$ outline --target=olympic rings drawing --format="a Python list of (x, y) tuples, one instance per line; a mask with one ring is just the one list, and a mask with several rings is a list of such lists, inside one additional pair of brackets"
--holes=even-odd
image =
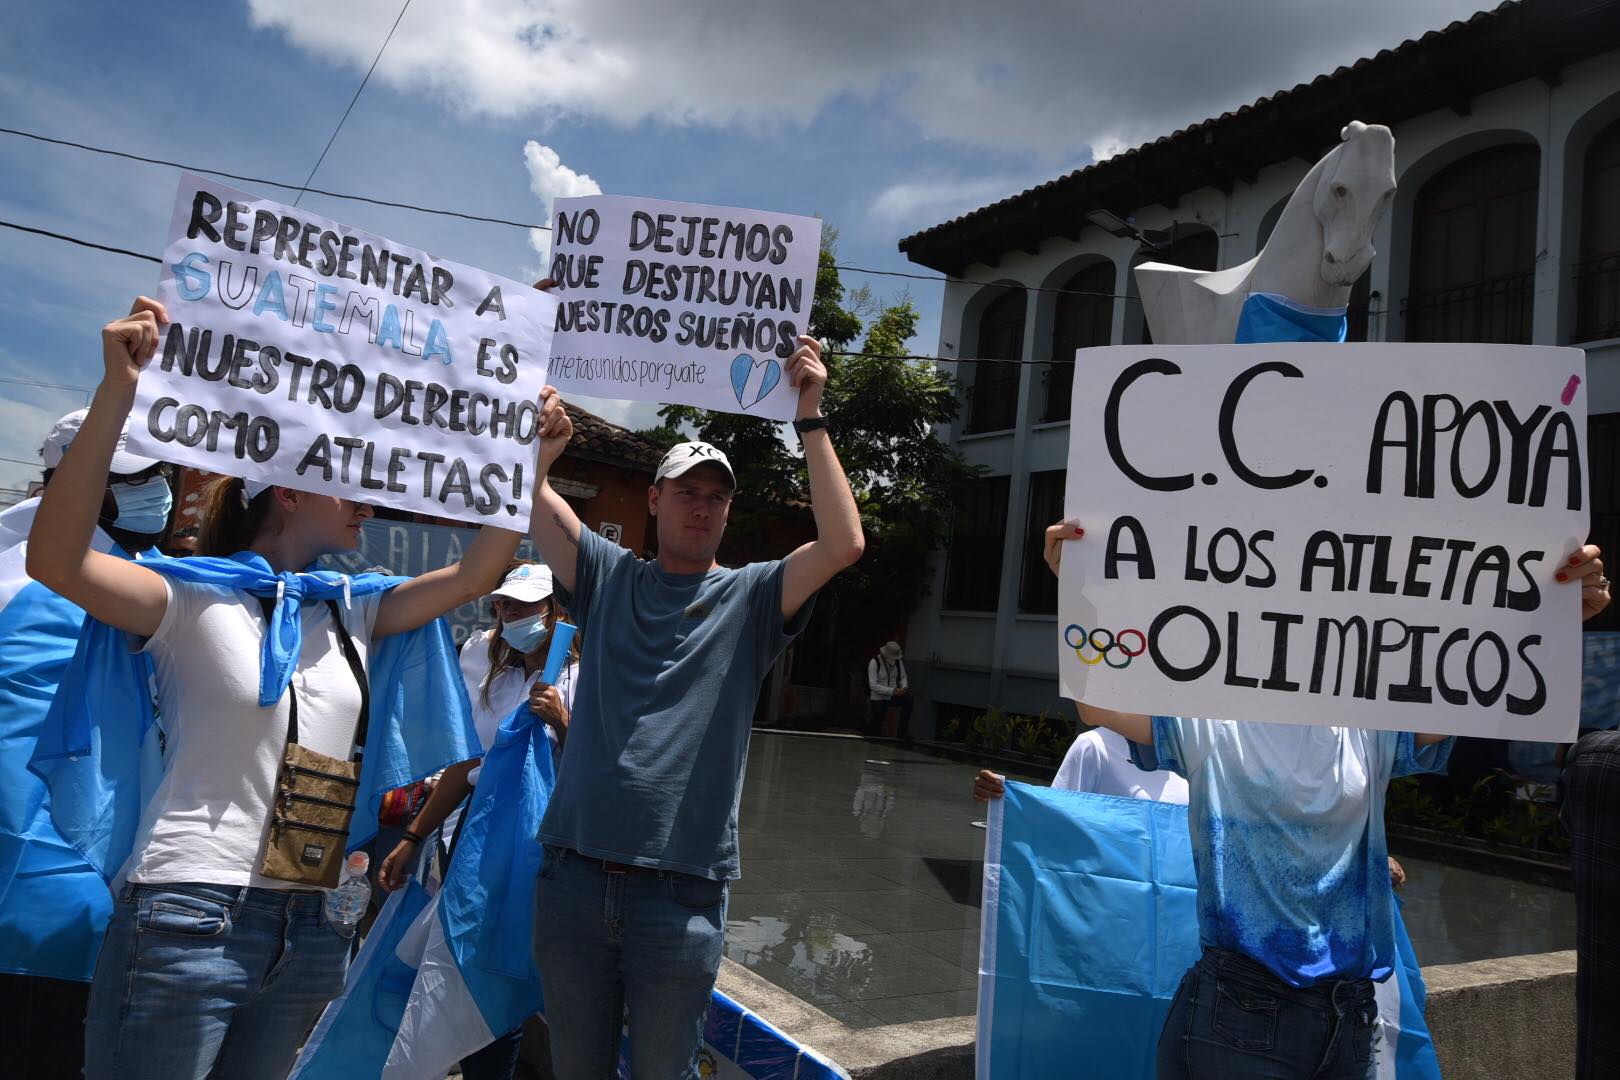
[[(1137, 629), (1127, 629), (1117, 633), (1101, 628), (1088, 630), (1077, 624), (1069, 624), (1064, 631), (1064, 641), (1066, 646), (1074, 650), (1078, 659), (1089, 667), (1102, 663), (1115, 670), (1127, 669), (1133, 660), (1147, 650), (1146, 634)], [(1134, 636), (1136, 643), (1134, 650), (1125, 644), (1126, 637)], [(1107, 639), (1101, 643), (1095, 639), (1101, 634)], [(1116, 653), (1124, 658), (1116, 662), (1113, 657)], [(1093, 655), (1088, 656), (1088, 649)]]

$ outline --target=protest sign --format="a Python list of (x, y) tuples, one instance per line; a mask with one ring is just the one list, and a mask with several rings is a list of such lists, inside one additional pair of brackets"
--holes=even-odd
[(560, 299), (553, 342), (551, 380), (562, 393), (689, 405), (780, 420), (792, 419), (798, 395), (783, 367), (808, 329), (818, 263), (821, 221), (759, 211), (610, 196), (556, 199), (550, 273)]
[(157, 296), (171, 316), (157, 354), (140, 381), (130, 425), (130, 448), (157, 458), (208, 470), (476, 523), (525, 528), (539, 417), (537, 399), (545, 380), (556, 300), (529, 287), (189, 174), (181, 176)]
[(1066, 515), (1081, 520), (1086, 538), (1065, 545), (1056, 634), (1063, 693), (1088, 704), (1120, 711), (1351, 726), (1535, 740), (1566, 740), (1575, 733), (1582, 687), (1579, 589), (1554, 577), (1586, 535), (1584, 355), (1580, 350), (1495, 345), (1263, 344), (1204, 346), (1126, 346), (1078, 351), (1066, 487)]

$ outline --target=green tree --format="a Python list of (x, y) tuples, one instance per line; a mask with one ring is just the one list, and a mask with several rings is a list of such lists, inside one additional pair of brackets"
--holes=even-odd
[[(817, 600), (820, 618), (832, 618), (835, 662), (832, 674), (836, 702), (875, 647), (896, 634), (927, 591), (929, 556), (948, 539), (956, 508), (973, 470), (934, 434), (934, 426), (953, 420), (959, 410), (954, 381), (927, 361), (900, 359), (917, 328), (918, 314), (908, 296), (881, 307), (863, 287), (847, 294), (834, 263), (836, 232), (828, 229), (821, 254), (808, 331), (826, 343), (829, 379), (822, 403), (860, 511), (868, 548), (861, 562), (835, 577)], [(809, 524), (808, 479), (795, 435), (783, 425), (759, 418), (671, 405), (660, 411), (666, 427), (686, 425), (727, 453), (737, 474), (739, 497), (732, 510), (723, 560), (734, 563), (786, 554), (771, 540), (796, 520)], [(849, 350), (864, 328), (859, 350)]]

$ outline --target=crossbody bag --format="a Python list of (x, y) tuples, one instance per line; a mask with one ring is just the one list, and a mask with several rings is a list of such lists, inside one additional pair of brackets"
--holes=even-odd
[[(369, 684), (360, 656), (344, 624), (335, 601), (327, 599), (342, 651), (360, 689), (360, 706), (350, 756), (345, 760), (318, 753), (298, 743), (298, 698), (291, 685), (287, 739), (260, 874), (270, 878), (329, 889), (337, 886), (358, 793), (361, 762), (369, 718)], [(261, 598), (268, 634), (275, 608), (273, 598)]]

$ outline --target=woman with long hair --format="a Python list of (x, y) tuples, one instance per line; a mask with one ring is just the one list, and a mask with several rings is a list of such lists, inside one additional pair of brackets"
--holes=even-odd
[[(580, 644), (576, 635), (555, 685), (540, 681), (556, 625), (570, 621), (553, 594), (552, 574), (542, 563), (516, 562), (489, 598), (498, 625), (470, 637), (461, 650), (461, 666), (482, 746), (493, 747), (499, 726), (524, 702), (545, 726), (554, 762), (560, 759), (571, 712)], [(477, 784), (482, 762), (479, 758), (447, 768), (435, 786), (432, 794), (383, 864), (379, 879), (385, 889), (397, 890), (406, 884), (425, 839), (443, 824), (452, 842), (463, 811), (458, 810)], [(461, 1060), (464, 1080), (510, 1080), (514, 1076), (522, 1037), (521, 1026), (501, 1036), (480, 1051)]]
[[(217, 481), (207, 495), (198, 558), (131, 563), (92, 549), (108, 466), (142, 372), (159, 344), (168, 313), (155, 301), (140, 297), (129, 314), (102, 331), (105, 373), (78, 436), (43, 497), (31, 534), (28, 573), (103, 623), (86, 630), (92, 652), (100, 629), (130, 642), (150, 666), (167, 741), (160, 784), (127, 832), (102, 873), (123, 882), (94, 976), (87, 1019), (86, 1076), (127, 1079), (284, 1078), (310, 1022), (342, 988), (350, 940), (325, 914), (324, 899), (348, 841), (365, 836), (368, 785), (405, 763), (420, 776), (474, 753), (464, 697), (407, 697), (400, 682), (423, 667), (394, 663), (389, 647), (420, 644), (426, 657), (449, 638), (438, 617), (489, 591), (515, 552), (521, 534), (486, 526), (458, 564), (408, 580), (315, 571), (319, 556), (354, 549), (371, 508), (347, 499), (232, 478)], [(104, 756), (120, 732), (112, 717), (95, 715), (102, 733), (88, 751)], [(542, 398), (542, 432), (555, 426), (555, 391)], [(62, 822), (72, 789), (52, 787), (53, 809)], [(128, 663), (132, 653), (108, 649), (105, 664)], [(358, 761), (369, 719), (372, 753)], [(131, 704), (150, 721), (151, 700)], [(112, 809), (128, 802), (121, 788)]]

